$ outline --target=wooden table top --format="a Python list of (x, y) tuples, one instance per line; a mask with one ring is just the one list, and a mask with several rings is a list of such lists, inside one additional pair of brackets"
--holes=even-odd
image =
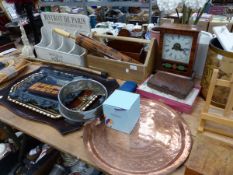
[[(83, 133), (83, 130), (78, 131), (68, 134), (64, 136), (62, 135), (55, 129), (46, 124), (40, 123), (35, 121), (31, 121), (18, 116), (2, 106), (0, 106), (0, 121), (1, 121), (39, 140), (50, 145), (59, 150), (70, 154), (79, 158), (85, 162), (94, 166), (96, 165), (88, 158), (84, 145), (82, 137)], [(182, 116), (189, 126), (194, 140), (195, 142), (195, 136), (197, 132), (197, 127), (199, 123), (199, 116), (204, 103), (204, 101), (202, 98), (198, 97), (194, 106), (193, 112), (190, 114), (180, 114)], [(178, 170), (172, 173), (172, 175), (180, 175), (184, 174), (184, 166), (181, 166)]]

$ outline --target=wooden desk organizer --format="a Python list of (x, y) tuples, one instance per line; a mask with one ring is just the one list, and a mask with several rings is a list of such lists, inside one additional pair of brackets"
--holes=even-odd
[(135, 81), (139, 83), (143, 82), (152, 72), (154, 69), (157, 44), (156, 40), (153, 39), (150, 41), (139, 39), (127, 37), (116, 37), (105, 35), (95, 35), (95, 37), (113, 39), (125, 41), (136, 42), (145, 44), (149, 44), (149, 48), (147, 54), (144, 64), (138, 64), (121, 61), (115, 60), (93, 55), (90, 52), (87, 56), (87, 67), (97, 70), (107, 72), (110, 76), (124, 80), (130, 80)]
[[(200, 132), (207, 131), (211, 132), (230, 137), (233, 137), (233, 133), (229, 132), (230, 131), (229, 128), (233, 128), (233, 110), (232, 112), (233, 104), (233, 73), (230, 80), (230, 81), (219, 79), (218, 78), (219, 69), (214, 69), (211, 80), (207, 96), (205, 105), (200, 117), (200, 124), (198, 129)], [(216, 86), (221, 86), (230, 88), (230, 93), (228, 97), (227, 103), (224, 109), (223, 109), (216, 107), (210, 105), (211, 101), (215, 87)], [(218, 127), (206, 127), (206, 123), (207, 121), (218, 125)], [(227, 130), (222, 128), (222, 126), (228, 127), (228, 129)]]

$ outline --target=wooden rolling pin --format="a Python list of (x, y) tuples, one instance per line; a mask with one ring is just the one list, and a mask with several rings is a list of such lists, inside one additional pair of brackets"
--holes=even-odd
[(99, 53), (115, 60), (130, 62), (138, 64), (142, 64), (140, 62), (129, 57), (112, 48), (105, 45), (93, 39), (81, 34), (79, 34), (75, 37), (73, 36), (69, 33), (61, 29), (55, 28), (54, 27), (53, 31), (65, 37), (74, 39), (75, 40), (77, 44), (91, 52), (98, 53)]
[(122, 41), (133, 42), (145, 44), (150, 44), (150, 40), (135, 38), (130, 37), (118, 36), (117, 37), (115, 36), (102, 34), (98, 34), (95, 32), (94, 34), (93, 32), (93, 37), (101, 38), (105, 38), (113, 40), (118, 40)]

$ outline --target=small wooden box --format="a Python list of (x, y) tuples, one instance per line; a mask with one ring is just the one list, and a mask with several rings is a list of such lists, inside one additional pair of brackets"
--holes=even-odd
[(122, 80), (130, 80), (139, 83), (143, 82), (152, 72), (152, 71), (156, 69), (154, 68), (155, 64), (155, 59), (157, 47), (157, 41), (153, 39), (152, 39), (149, 45), (149, 47), (146, 58), (144, 64), (138, 64), (121, 61), (106, 58), (97, 56), (90, 54), (87, 55), (87, 67), (97, 70), (107, 72), (111, 77), (118, 78)]
[(200, 30), (203, 31), (208, 31), (209, 21), (208, 19), (200, 19), (200, 20), (197, 25)]
[(232, 22), (224, 21), (212, 21), (209, 23), (208, 32), (213, 33), (215, 33), (213, 31), (213, 27), (220, 26), (226, 26), (230, 32), (232, 28)]

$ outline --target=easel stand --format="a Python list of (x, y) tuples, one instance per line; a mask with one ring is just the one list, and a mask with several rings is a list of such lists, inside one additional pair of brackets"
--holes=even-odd
[[(232, 110), (233, 106), (233, 74), (231, 77), (230, 81), (219, 79), (218, 78), (218, 72), (220, 72), (216, 69), (214, 69), (207, 96), (205, 105), (200, 117), (200, 124), (198, 130), (201, 132), (207, 131), (211, 132), (230, 137), (233, 137), (233, 134), (220, 129), (206, 127), (206, 122), (208, 121), (212, 122), (221, 126), (226, 126), (232, 128), (233, 128), (233, 114)], [(219, 108), (211, 106), (211, 101), (214, 92), (215, 86), (221, 86), (225, 87), (230, 88), (230, 91), (226, 105), (224, 109)]]

